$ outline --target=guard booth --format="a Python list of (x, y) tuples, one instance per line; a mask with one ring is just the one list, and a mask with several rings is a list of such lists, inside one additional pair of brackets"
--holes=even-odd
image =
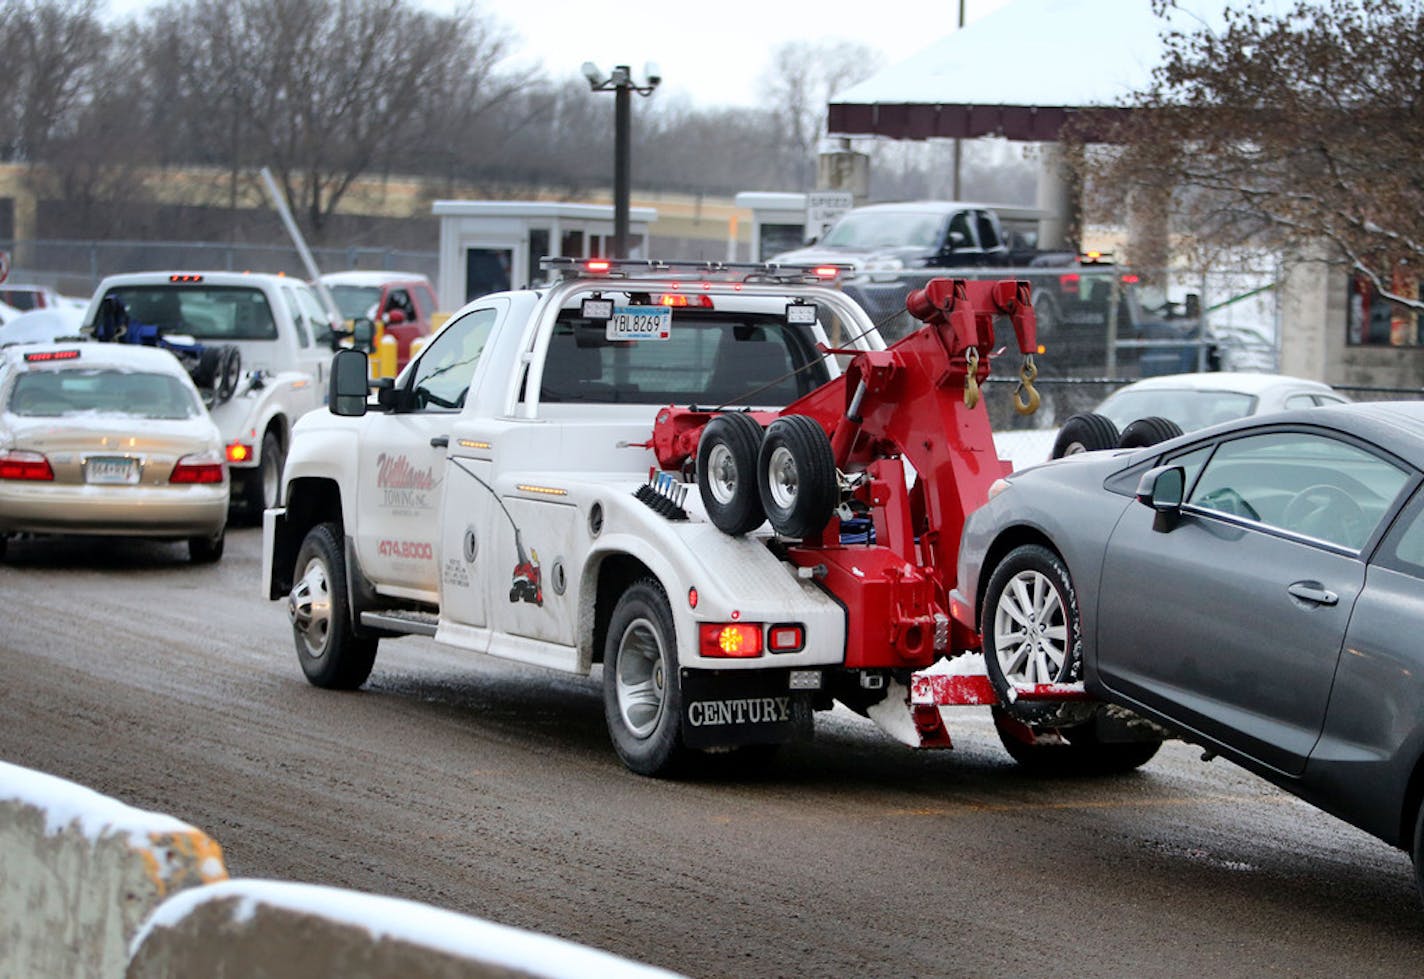
[(806, 208), (807, 199), (805, 193), (756, 192), (739, 192), (734, 197), (736, 206), (752, 211), (752, 232), (749, 261), (759, 262), (779, 253), (800, 248), (805, 244)]
[[(440, 221), (439, 270), (439, 306), (453, 311), (473, 299), (498, 291), (521, 288), (541, 281), (539, 260), (546, 256), (571, 257), (609, 257), (614, 231), (614, 207), (606, 205), (529, 201), (480, 201), (440, 200), (433, 203), (433, 213)], [(656, 208), (631, 208), (629, 214), (629, 257), (646, 258), (649, 226), (657, 217)]]

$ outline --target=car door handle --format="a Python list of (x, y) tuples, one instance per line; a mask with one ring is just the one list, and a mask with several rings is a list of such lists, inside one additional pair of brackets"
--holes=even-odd
[(432, 437), (430, 440), (430, 446), (434, 448), (448, 448), (449, 442), (449, 437), (445, 435)]
[(1289, 594), (1304, 601), (1322, 605), (1332, 606), (1337, 604), (1340, 596), (1335, 592), (1324, 588), (1319, 582), (1311, 581), (1300, 581), (1291, 584), (1287, 589)]

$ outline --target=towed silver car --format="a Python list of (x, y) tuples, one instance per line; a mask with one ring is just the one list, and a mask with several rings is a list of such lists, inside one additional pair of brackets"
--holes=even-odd
[[(1424, 887), (1424, 644), (1424, 403), (1333, 405), (1242, 419), (1142, 449), (1084, 453), (1014, 474), (966, 524), (960, 557), (958, 598), (976, 609), (989, 675), (1000, 686), (1011, 680), (1083, 680), (1088, 692), (1236, 763), (1411, 854)], [(1080, 738), (1069, 717), (1043, 719), (1024, 750), (1045, 760)]]

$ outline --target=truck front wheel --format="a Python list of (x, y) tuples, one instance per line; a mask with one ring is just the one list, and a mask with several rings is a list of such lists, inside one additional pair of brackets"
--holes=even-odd
[(288, 610), (300, 665), (309, 682), (318, 687), (334, 689), (356, 689), (370, 676), (377, 650), (377, 640), (354, 636), (347, 593), (345, 560), (338, 525), (328, 521), (313, 527), (306, 536), (297, 554), (294, 571), (294, 585), (288, 597)]
[(615, 750), (629, 769), (642, 775), (661, 776), (672, 773), (683, 761), (687, 753), (681, 737), (682, 709), (675, 634), (670, 607), (661, 586), (651, 578), (642, 578), (628, 588), (615, 606), (605, 640), (603, 668), (604, 701), (606, 721)]

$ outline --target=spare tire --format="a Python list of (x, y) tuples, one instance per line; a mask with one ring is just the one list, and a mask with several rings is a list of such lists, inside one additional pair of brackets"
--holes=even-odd
[(1097, 413), (1081, 413), (1070, 416), (1064, 423), (1054, 442), (1051, 458), (1056, 459), (1067, 455), (1118, 447), (1119, 433), (1111, 420)]
[(190, 369), (190, 376), (196, 386), (205, 389), (215, 388), (222, 365), (224, 348), (220, 346), (205, 346), (199, 356), (197, 366)]
[(1182, 429), (1174, 422), (1161, 416), (1150, 416), (1132, 421), (1123, 429), (1117, 444), (1121, 448), (1137, 448), (1151, 446), (1183, 434)]
[(216, 403), (224, 403), (233, 397), (241, 380), (241, 356), (240, 349), (234, 345), (226, 345), (220, 348), (221, 362), (215, 384), (216, 389), (215, 396)]

